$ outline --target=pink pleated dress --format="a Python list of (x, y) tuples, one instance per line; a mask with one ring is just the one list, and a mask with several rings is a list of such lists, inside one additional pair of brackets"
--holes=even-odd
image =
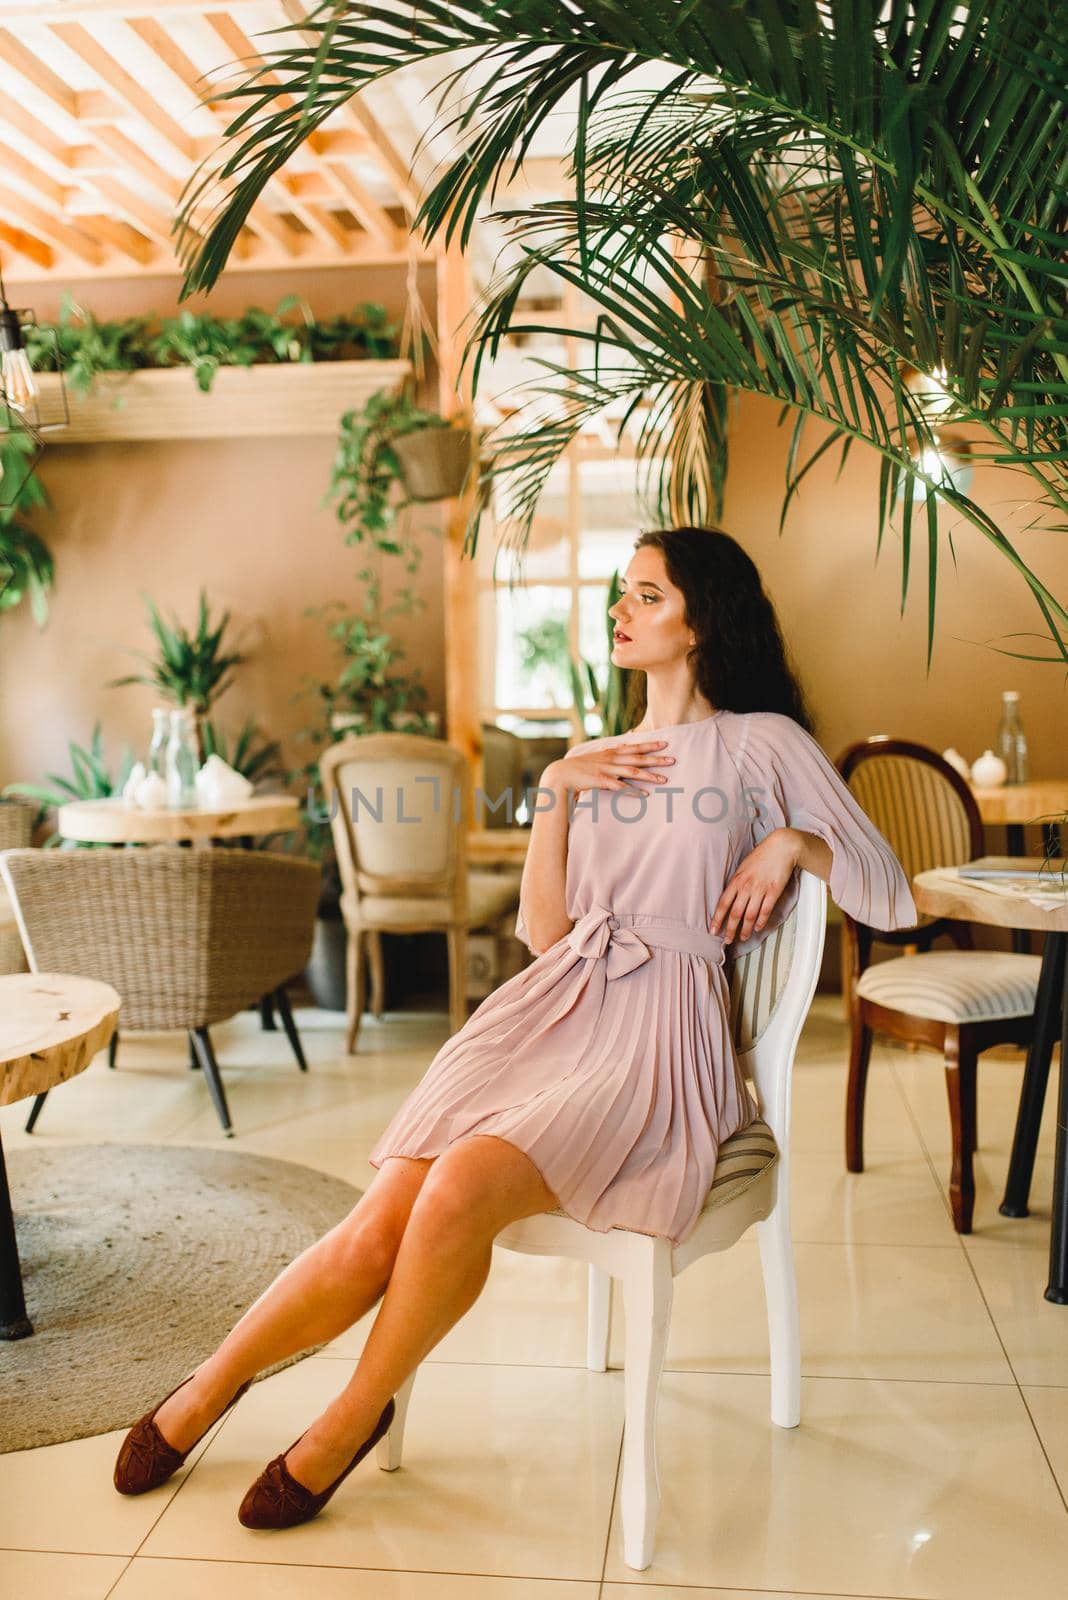
[[(724, 940), (708, 930), (722, 890), (741, 861), (768, 832), (785, 825), (816, 833), (832, 848), (829, 894), (846, 913), (879, 930), (913, 926), (918, 919), (906, 876), (886, 840), (867, 817), (817, 742), (791, 718), (774, 712), (736, 713), (724, 710), (699, 721), (629, 732), (624, 743), (663, 738), (675, 762), (647, 795), (605, 789), (571, 793), (565, 904), (574, 927), (528, 966), (489, 995), (441, 1048), (379, 1138), (369, 1158), (377, 1169), (390, 1156), (433, 1157), (468, 1135), (489, 1134), (508, 1141), (528, 1155), (568, 1215), (601, 1232), (616, 1227), (684, 1242), (704, 1207), (722, 1142), (751, 1123), (758, 1110), (735, 1055), (730, 1029)], [(800, 884), (796, 871), (762, 931), (730, 947), (732, 957), (755, 949), (793, 909)], [(578, 743), (564, 759), (615, 741), (612, 736)], [(521, 912), (514, 932), (530, 948)]]

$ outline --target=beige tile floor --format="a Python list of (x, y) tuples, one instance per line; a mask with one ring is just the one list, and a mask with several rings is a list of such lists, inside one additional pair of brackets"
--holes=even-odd
[[(976, 1232), (965, 1242), (953, 1233), (944, 1194), (950, 1145), (941, 1064), (931, 1052), (877, 1047), (869, 1096), (866, 1173), (846, 1174), (841, 1151), (846, 1038), (838, 1000), (820, 996), (805, 1028), (795, 1080), (792, 1198), (803, 1332), (803, 1416), (798, 1430), (778, 1430), (768, 1421), (767, 1340), (756, 1242), (696, 1264), (678, 1280), (658, 1423), (663, 1502), (653, 1565), (639, 1575), (623, 1563), (618, 1498), (623, 1405), (620, 1314), (614, 1311), (609, 1372), (584, 1369), (585, 1275), (578, 1263), (498, 1252), (484, 1295), (424, 1363), (409, 1412), (403, 1468), (387, 1476), (368, 1458), (317, 1521), (281, 1536), (246, 1532), (233, 1515), (244, 1488), (266, 1460), (290, 1442), (354, 1368), (373, 1314), (319, 1354), (252, 1388), (167, 1487), (142, 1500), (120, 1500), (109, 1480), (119, 1433), (0, 1458), (0, 1593), (8, 1600), (360, 1600), (731, 1600), (899, 1597), (915, 1600), (1061, 1600), (1068, 1571), (1068, 1313), (1044, 1301), (1052, 1175), (1052, 1093), (1036, 1170), (1032, 1217), (1012, 1223), (998, 1214), (1023, 1058), (1007, 1049), (982, 1060)], [(262, 1034), (251, 1015), (216, 1030), (238, 1136), (233, 1147), (309, 1164), (365, 1186), (374, 1175), (366, 1160), (379, 1130), (445, 1038), (445, 1017), (425, 1012), (366, 1022), (357, 1058), (343, 1056), (338, 1017), (298, 1012), (312, 1070), (297, 1074), (280, 1035)], [(124, 1041), (120, 1070), (109, 1074), (102, 1059), (52, 1097), (38, 1127), (41, 1144), (117, 1140), (217, 1144), (220, 1133), (200, 1077), (186, 1071), (184, 1044), (173, 1035)], [(7, 1147), (21, 1143), (24, 1106), (0, 1113)]]

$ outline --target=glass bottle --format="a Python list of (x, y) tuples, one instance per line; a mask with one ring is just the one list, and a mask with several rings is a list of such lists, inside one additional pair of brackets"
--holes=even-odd
[(155, 773), (166, 779), (166, 752), (170, 731), (170, 712), (168, 707), (155, 707), (152, 712), (153, 722), (153, 731), (146, 765), (147, 773)]
[(192, 722), (192, 712), (184, 708), (170, 711), (170, 732), (166, 753), (167, 802), (170, 807), (188, 807), (196, 804), (196, 792), (195, 781), (198, 765)]
[(1002, 714), (997, 736), (997, 752), (1007, 768), (1006, 784), (1020, 784), (1028, 782), (1028, 751), (1027, 742), (1019, 716), (1019, 693), (1015, 691), (1004, 691), (1002, 695)]

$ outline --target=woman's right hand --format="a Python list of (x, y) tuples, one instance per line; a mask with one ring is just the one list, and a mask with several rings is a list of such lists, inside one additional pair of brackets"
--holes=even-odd
[(654, 785), (666, 783), (669, 778), (652, 770), (656, 767), (674, 764), (674, 758), (660, 753), (669, 742), (665, 739), (647, 741), (621, 740), (596, 750), (562, 758), (549, 764), (542, 775), (541, 784), (557, 792), (572, 790), (579, 792), (595, 788), (647, 794), (651, 792), (635, 781), (639, 779)]

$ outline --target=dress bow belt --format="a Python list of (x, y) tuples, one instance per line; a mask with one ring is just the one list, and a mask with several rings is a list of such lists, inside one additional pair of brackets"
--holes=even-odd
[(664, 921), (635, 924), (633, 920), (618, 916), (602, 906), (595, 906), (578, 920), (566, 936), (567, 945), (583, 958), (606, 959), (606, 978), (612, 980), (628, 973), (651, 958), (653, 946), (675, 949), (703, 957), (715, 965), (723, 965), (724, 949), (722, 937), (684, 924)]

